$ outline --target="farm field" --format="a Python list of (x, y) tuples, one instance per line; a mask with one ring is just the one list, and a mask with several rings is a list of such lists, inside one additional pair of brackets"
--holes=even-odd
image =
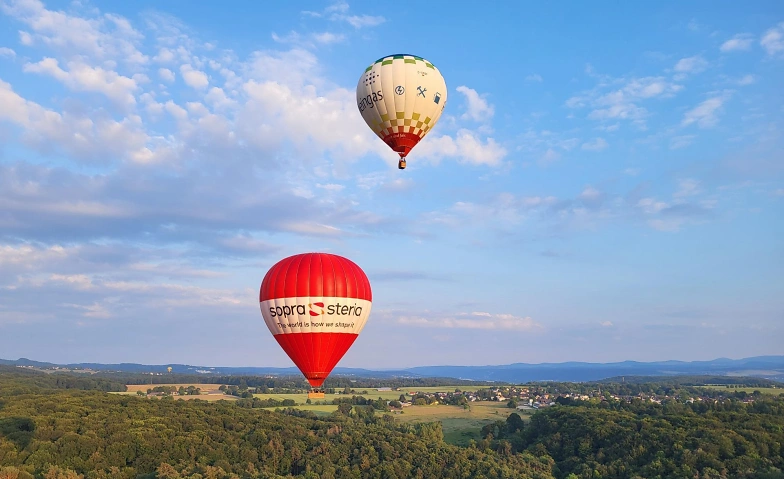
[(228, 400), (232, 401), (239, 398), (232, 396), (223, 394), (223, 392), (219, 390), (220, 384), (178, 383), (172, 383), (170, 384), (148, 384), (126, 385), (128, 391), (113, 394), (132, 395), (136, 395), (138, 391), (146, 392), (149, 389), (157, 387), (172, 387), (178, 390), (180, 386), (186, 388), (192, 386), (201, 390), (201, 395), (189, 395), (181, 396), (175, 395), (173, 399), (184, 400), (190, 400), (197, 399), (209, 401)]
[[(406, 422), (415, 423), (441, 421), (445, 439), (448, 443), (458, 445), (468, 445), (470, 440), (479, 440), (481, 428), (485, 425), (497, 421), (505, 421), (511, 412), (517, 412), (523, 419), (527, 419), (533, 411), (523, 411), (507, 408), (505, 402), (478, 401), (470, 403), (470, 409), (465, 409), (461, 406), (443, 405), (410, 406), (402, 408), (402, 412), (384, 413), (377, 414), (390, 414), (399, 422)], [(275, 399), (279, 400), (292, 399), (299, 405), (294, 408), (313, 412), (318, 415), (328, 415), (337, 410), (337, 405), (309, 404), (303, 404), (308, 397), (304, 394), (258, 394), (253, 396), (263, 399)], [(313, 400), (313, 402), (330, 401), (334, 398), (345, 395), (327, 395), (325, 399)], [(380, 396), (369, 391), (366, 397), (375, 399)], [(397, 391), (395, 396), (387, 399), (397, 399), (403, 391)]]
[[(373, 388), (355, 388), (355, 393), (346, 395), (344, 394), (326, 394), (324, 399), (312, 399), (312, 402), (321, 402), (325, 401), (330, 402), (335, 398), (357, 396), (361, 396), (370, 399), (398, 400), (401, 394), (404, 394), (410, 398), (409, 392), (425, 392), (429, 393), (440, 392), (454, 392), (456, 388), (464, 391), (473, 392), (481, 388), (476, 386), (469, 387), (449, 386), (441, 386), (439, 387), (409, 387), (402, 388), (398, 391), (390, 390), (385, 390), (379, 391)], [(293, 400), (298, 404), (304, 405), (307, 399), (307, 393), (295, 394), (267, 393), (269, 394), (256, 394), (253, 396), (262, 399), (273, 399), (282, 400), (289, 399)]]
[(459, 406), (442, 405), (412, 406), (403, 409), (403, 414), (394, 414), (397, 420), (403, 422), (425, 422), (440, 421), (442, 425), (445, 441), (451, 444), (468, 446), (469, 440), (480, 440), (480, 430), (485, 425), (497, 421), (505, 421), (512, 412), (516, 412), (526, 421), (532, 411), (523, 411), (507, 408), (505, 403), (483, 401), (470, 403), (470, 410)]
[[(379, 391), (368, 389), (366, 394), (360, 394), (366, 389), (362, 389), (353, 394), (325, 394), (325, 398), (321, 399), (311, 399), (312, 402), (321, 402), (325, 401), (330, 402), (336, 398), (357, 396), (361, 396), (370, 399), (398, 400), (401, 394), (404, 394), (404, 391)], [(293, 400), (298, 404), (305, 404), (308, 398), (307, 393), (295, 394), (269, 393), (267, 394), (254, 394), (254, 397), (261, 399), (273, 399), (282, 400), (289, 399)]]
[(752, 393), (755, 391), (760, 391), (760, 393), (767, 395), (772, 395), (777, 396), (784, 393), (784, 388), (749, 387), (728, 388), (724, 385), (712, 385), (708, 386), (699, 386), (709, 389), (727, 392), (728, 393), (739, 392)]
[[(468, 445), (470, 440), (481, 440), (480, 431), (483, 426), (498, 420), (505, 421), (511, 412), (517, 412), (526, 420), (533, 411), (517, 411), (507, 408), (505, 402), (478, 401), (470, 403), (470, 410), (459, 406), (443, 405), (407, 406), (400, 412), (378, 414), (392, 414), (397, 422), (415, 423), (439, 421), (442, 425), (445, 440), (452, 445)], [(305, 404), (308, 398), (306, 393), (294, 394), (273, 393), (265, 394), (254, 394), (254, 398), (283, 400), (290, 399), (296, 403), (296, 409), (312, 412), (320, 416), (330, 415), (337, 410), (337, 406), (332, 404), (316, 404), (324, 402), (331, 403), (334, 398), (361, 396), (371, 399), (398, 400), (402, 393), (410, 398), (409, 392), (454, 392), (456, 388), (465, 391), (475, 391), (481, 387), (440, 386), (434, 387), (402, 388), (398, 391), (390, 390), (379, 391), (372, 388), (356, 388), (356, 393), (348, 395), (340, 394), (326, 394), (325, 399), (311, 399), (313, 404)], [(237, 400), (235, 396), (225, 395), (219, 390), (220, 384), (140, 384), (127, 386), (128, 391), (120, 394), (133, 394), (158, 386), (167, 386), (175, 388), (193, 386), (199, 388), (203, 394), (197, 396), (174, 396), (175, 399), (189, 400), (198, 399), (211, 401), (224, 400)]]

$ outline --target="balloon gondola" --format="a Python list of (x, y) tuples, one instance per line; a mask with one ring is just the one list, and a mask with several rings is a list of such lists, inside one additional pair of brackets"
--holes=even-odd
[(372, 303), (372, 294), (369, 280), (361, 268), (352, 261), (341, 256), (325, 253), (305, 253), (284, 258), (270, 268), (261, 283), (259, 300), (262, 316), (268, 328), (278, 343), (302, 373), (313, 388), (310, 397), (323, 397), (323, 391), (319, 389), (336, 365), (354, 343), (369, 317)]
[(445, 81), (439, 70), (430, 62), (421, 57), (407, 54), (398, 54), (382, 57), (366, 68), (357, 85), (356, 94), (358, 108), (366, 124), (399, 156), (398, 169), (406, 169), (406, 157), (410, 152), (433, 128), (439, 120), (447, 101), (447, 90)]

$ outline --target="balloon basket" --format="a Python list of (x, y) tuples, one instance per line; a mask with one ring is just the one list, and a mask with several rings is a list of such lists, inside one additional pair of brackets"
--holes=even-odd
[(311, 399), (321, 399), (325, 398), (325, 393), (322, 391), (318, 390), (314, 390), (309, 392), (308, 393), (308, 398)]
[(406, 168), (406, 158), (405, 160), (404, 158), (399, 160), (398, 168), (402, 170)]

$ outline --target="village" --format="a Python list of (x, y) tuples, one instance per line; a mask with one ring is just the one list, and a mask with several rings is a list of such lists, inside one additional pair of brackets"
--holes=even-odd
[[(760, 392), (724, 392), (715, 389), (701, 388), (676, 389), (664, 394), (648, 392), (640, 392), (636, 394), (618, 394), (602, 392), (601, 388), (585, 392), (555, 392), (539, 387), (510, 386), (464, 391), (457, 388), (453, 391), (430, 392), (399, 388), (393, 390), (406, 391), (406, 395), (410, 397), (410, 401), (400, 401), (402, 407), (417, 405), (441, 404), (462, 405), (478, 401), (490, 401), (507, 402), (507, 407), (522, 410), (533, 410), (553, 406), (559, 403), (571, 403), (575, 401), (596, 401), (607, 400), (632, 402), (636, 400), (644, 402), (660, 404), (670, 400), (683, 403), (706, 402), (717, 402), (732, 398), (744, 403), (753, 403), (756, 398), (760, 397)], [(388, 390), (391, 388), (379, 388), (378, 390)]]

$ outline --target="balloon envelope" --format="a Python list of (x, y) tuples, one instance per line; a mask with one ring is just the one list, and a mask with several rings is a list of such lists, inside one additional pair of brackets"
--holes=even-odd
[(370, 314), (372, 299), (370, 283), (364, 272), (352, 261), (340, 256), (326, 253), (304, 253), (283, 259), (271, 267), (261, 283), (259, 300), (262, 315), (267, 326), (277, 341), (313, 387), (320, 387), (335, 366), (354, 342), (363, 328)]
[(368, 67), (359, 79), (356, 91), (357, 104), (361, 114), (366, 123), (391, 149), (399, 154), (401, 158), (405, 158), (414, 146), (435, 126), (441, 115), (447, 100), (447, 90), (445, 81), (439, 70), (430, 62), (421, 57), (405, 54), (384, 56)]

